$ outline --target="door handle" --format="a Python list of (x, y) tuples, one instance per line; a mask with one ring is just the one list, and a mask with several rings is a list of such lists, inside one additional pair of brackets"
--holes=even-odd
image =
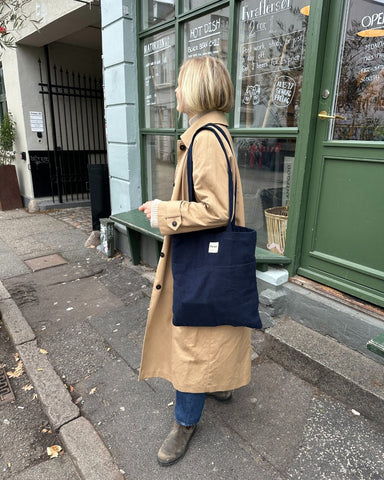
[(328, 115), (326, 111), (324, 110), (323, 109), (318, 115), (319, 118), (323, 120), (326, 119), (337, 119), (346, 120), (346, 117), (337, 114), (333, 115)]

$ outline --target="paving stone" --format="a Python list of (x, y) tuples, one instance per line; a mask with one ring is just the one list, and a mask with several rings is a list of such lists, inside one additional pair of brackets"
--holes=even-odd
[(5, 287), (3, 283), (0, 280), (0, 301), (3, 300), (10, 298), (10, 295), (8, 291)]
[(368, 420), (360, 416), (354, 416), (351, 410), (347, 410), (344, 406), (323, 395), (315, 399), (306, 422), (302, 443), (297, 456), (288, 472), (288, 476), (294, 480), (352, 480), (380, 480), (384, 478), (384, 438), (383, 431), (377, 431)]
[(74, 463), (84, 480), (124, 480), (123, 475), (113, 461), (111, 455), (89, 421), (83, 417), (81, 417), (63, 426), (60, 430), (60, 436), (66, 449), (70, 454)]
[(23, 316), (16, 304), (12, 299), (7, 299), (0, 302), (0, 307), (1, 317), (4, 324), (14, 345), (16, 346), (35, 339), (35, 335), (29, 324)]
[(27, 260), (24, 262), (30, 267), (33, 272), (57, 266), (68, 263), (61, 255), (57, 254), (53, 254), (51, 255), (43, 256)]
[(54, 370), (47, 355), (41, 353), (35, 340), (19, 346), (18, 349), (26, 371), (34, 387), (52, 428), (56, 430), (66, 423), (78, 417), (79, 415), (79, 410), (72, 402), (71, 396), (61, 380)]
[(50, 479), (61, 480), (80, 480), (80, 477), (76, 471), (74, 466), (69, 456), (65, 454), (57, 458), (47, 460), (24, 471), (10, 478), (10, 480), (35, 480), (39, 479), (46, 480)]

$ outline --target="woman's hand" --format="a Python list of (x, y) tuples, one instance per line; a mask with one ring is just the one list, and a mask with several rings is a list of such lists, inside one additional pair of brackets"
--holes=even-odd
[(152, 208), (152, 201), (149, 201), (143, 204), (139, 207), (139, 211), (145, 212), (144, 213), (150, 221), (151, 220)]

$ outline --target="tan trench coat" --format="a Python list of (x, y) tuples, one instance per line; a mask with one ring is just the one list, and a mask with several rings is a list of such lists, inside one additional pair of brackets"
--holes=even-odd
[[(178, 144), (178, 161), (175, 174), (175, 183), (171, 200), (159, 203), (159, 227), (165, 239), (157, 270), (151, 299), (143, 348), (139, 379), (159, 377), (169, 380), (178, 391), (196, 393), (231, 390), (245, 385), (250, 382), (251, 351), (250, 336), (251, 330), (244, 327), (221, 326), (217, 327), (175, 327), (172, 323), (173, 280), (171, 266), (171, 234), (222, 226), (228, 222), (228, 177), (226, 160), (220, 145), (212, 132), (202, 131), (197, 135), (193, 145), (193, 176), (195, 192), (197, 202), (188, 203), (188, 192), (186, 163), (188, 148), (194, 134), (198, 128), (210, 122), (221, 124), (228, 135), (226, 116), (220, 112), (209, 112), (194, 122), (182, 136)], [(236, 212), (236, 223), (244, 226), (244, 209), (242, 192), (237, 163), (224, 139), (238, 189)]]

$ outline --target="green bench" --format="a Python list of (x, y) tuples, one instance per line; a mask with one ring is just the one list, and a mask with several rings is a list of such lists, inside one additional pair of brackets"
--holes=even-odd
[(367, 346), (368, 350), (377, 354), (383, 357), (384, 357), (384, 332), (377, 336), (372, 339), (368, 341)]
[[(159, 229), (152, 228), (148, 219), (143, 213), (136, 209), (126, 212), (111, 215), (110, 219), (115, 222), (126, 227), (127, 235), (131, 253), (132, 263), (136, 266), (140, 261), (140, 251), (141, 235), (145, 235), (156, 240), (157, 252), (159, 257), (162, 247), (163, 237)], [(285, 265), (290, 263), (290, 258), (256, 247), (255, 253), (258, 271), (266, 271), (269, 265)]]

